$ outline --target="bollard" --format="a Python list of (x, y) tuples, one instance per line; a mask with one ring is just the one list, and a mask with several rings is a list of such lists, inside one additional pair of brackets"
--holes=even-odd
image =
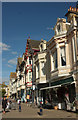
[(19, 112), (21, 112), (21, 105), (19, 105)]

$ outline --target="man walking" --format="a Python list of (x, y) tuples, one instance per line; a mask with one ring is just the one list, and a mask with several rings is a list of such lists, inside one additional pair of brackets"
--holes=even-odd
[(5, 115), (5, 110), (7, 106), (7, 101), (5, 97), (4, 97), (2, 101), (2, 104), (3, 112)]

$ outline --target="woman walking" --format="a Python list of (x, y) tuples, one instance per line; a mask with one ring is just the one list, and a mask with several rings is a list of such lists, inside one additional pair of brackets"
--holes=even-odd
[(2, 104), (3, 112), (5, 115), (5, 110), (7, 106), (7, 101), (5, 97), (4, 97), (2, 101)]

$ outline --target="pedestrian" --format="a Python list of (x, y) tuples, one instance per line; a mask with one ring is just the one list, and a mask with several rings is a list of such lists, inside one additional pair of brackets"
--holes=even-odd
[(7, 101), (7, 105), (6, 109), (9, 110), (10, 106), (10, 103), (8, 99)]
[(5, 111), (7, 106), (7, 101), (5, 97), (4, 97), (2, 101), (2, 104), (3, 112), (5, 115)]
[(20, 97), (19, 104), (19, 112), (21, 112), (21, 99)]
[(20, 98), (19, 100), (19, 97), (17, 101), (18, 105), (19, 105)]

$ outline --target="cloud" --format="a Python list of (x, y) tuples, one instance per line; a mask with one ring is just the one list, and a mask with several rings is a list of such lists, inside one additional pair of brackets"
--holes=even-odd
[(12, 65), (16, 65), (17, 63), (16, 58), (14, 58), (8, 61), (8, 63)]
[(6, 51), (10, 50), (10, 47), (12, 47), (4, 43), (0, 42), (0, 53), (1, 55), (2, 51)]
[(14, 53), (14, 55), (18, 53), (16, 52), (12, 52), (13, 55)]
[(49, 27), (48, 27), (45, 29), (49, 30), (53, 30), (52, 26), (51, 28)]
[(12, 68), (13, 66), (8, 64), (8, 67)]

